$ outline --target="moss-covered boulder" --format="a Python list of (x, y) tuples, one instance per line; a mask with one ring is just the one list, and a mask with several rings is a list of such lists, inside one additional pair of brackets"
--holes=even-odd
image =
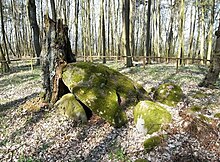
[(181, 87), (172, 83), (163, 83), (165, 84), (161, 84), (155, 91), (153, 97), (156, 101), (160, 102), (169, 106), (176, 106), (178, 102), (180, 102), (183, 96), (183, 92), (181, 88), (179, 88)]
[(116, 71), (105, 66), (101, 64), (98, 64), (86, 62), (79, 62), (77, 63), (72, 63), (67, 65), (63, 70), (62, 79), (65, 85), (69, 88), (70, 92), (74, 94), (77, 98), (79, 100), (89, 108), (95, 113), (113, 125), (119, 127), (126, 123), (127, 119), (125, 114), (124, 109), (130, 105), (135, 104), (141, 99), (148, 97), (146, 91), (140, 86), (127, 77)]
[(150, 152), (152, 150), (161, 143), (162, 139), (162, 137), (158, 136), (155, 136), (151, 137), (145, 140), (144, 143), (144, 148), (146, 152)]
[(162, 125), (167, 123), (171, 122), (172, 118), (170, 113), (164, 108), (157, 103), (155, 103), (151, 101), (141, 101), (135, 106), (134, 111), (134, 121), (139, 132), (151, 134), (157, 131), (159, 131)]
[(62, 97), (62, 98), (55, 103), (55, 107), (57, 107), (59, 112), (64, 115), (73, 119), (77, 121), (80, 121), (84, 123), (87, 122), (87, 118), (86, 113), (84, 109), (81, 105), (75, 98), (75, 96), (71, 93), (69, 93), (63, 96)]

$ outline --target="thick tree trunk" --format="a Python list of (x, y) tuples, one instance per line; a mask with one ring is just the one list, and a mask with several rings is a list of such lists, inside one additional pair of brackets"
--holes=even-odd
[(218, 30), (215, 32), (216, 38), (217, 36), (215, 48), (213, 55), (212, 62), (209, 70), (204, 79), (199, 85), (199, 86), (208, 87), (213, 87), (217, 80), (218, 80), (220, 71), (220, 18), (219, 21), (219, 25)]
[(30, 25), (33, 31), (34, 45), (35, 53), (38, 58), (37, 61), (37, 63), (35, 64), (40, 65), (40, 59), (39, 59), (41, 51), (41, 48), (39, 40), (40, 38), (40, 32), (39, 27), (37, 22), (36, 13), (36, 9), (35, 0), (27, 0), (27, 8), (28, 14)]
[(61, 77), (62, 68), (68, 63), (76, 61), (75, 56), (72, 52), (68, 35), (68, 27), (65, 25), (63, 25), (62, 20), (57, 20), (59, 21), (55, 22), (51, 19), (50, 19), (48, 15), (45, 15), (44, 18), (45, 28), (46, 38), (44, 43), (44, 47), (42, 52), (43, 60), (42, 66), (43, 76), (43, 86), (44, 92), (43, 97), (45, 102), (55, 103), (57, 100), (59, 96), (63, 95), (61, 91), (61, 87), (59, 90), (59, 85), (62, 84)]

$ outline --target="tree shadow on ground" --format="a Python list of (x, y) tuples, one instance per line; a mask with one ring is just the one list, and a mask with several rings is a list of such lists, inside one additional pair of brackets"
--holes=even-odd
[[(3, 75), (0, 71), (0, 78), (4, 76), (7, 76), (12, 74), (17, 73), (21, 71), (31, 71), (31, 65), (25, 64), (23, 65), (12, 65), (12, 67), (10, 67), (10, 71), (7, 73), (3, 73)], [(34, 65), (33, 63), (33, 69), (39, 69), (40, 67), (41, 66)]]
[(39, 74), (19, 74), (21, 75), (14, 76), (13, 79), (5, 78), (7, 79), (2, 79), (0, 82), (0, 84), (2, 87), (10, 85), (16, 85), (21, 84), (28, 81), (35, 80), (39, 78)]
[(18, 99), (13, 101), (8, 102), (4, 104), (0, 104), (0, 113), (7, 110), (17, 107), (26, 101), (37, 96), (38, 94), (39, 93), (34, 93), (32, 94), (27, 96), (23, 98)]

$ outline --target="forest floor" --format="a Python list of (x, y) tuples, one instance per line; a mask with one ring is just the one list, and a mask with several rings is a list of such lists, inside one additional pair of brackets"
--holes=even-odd
[(216, 85), (216, 89), (212, 89), (197, 87), (198, 83), (200, 83), (208, 69), (204, 66), (198, 65), (193, 65), (181, 67), (177, 73), (174, 65), (168, 64), (160, 64), (148, 65), (144, 68), (140, 66), (129, 68), (125, 68), (122, 64), (108, 63), (107, 65), (121, 72), (140, 84), (148, 91), (153, 87), (157, 86), (161, 83), (170, 81), (180, 85), (184, 93), (184, 98), (175, 108), (167, 107), (173, 117), (173, 122), (167, 126), (164, 130), (158, 133), (166, 135), (160, 145), (150, 151), (146, 152), (143, 145), (144, 140), (154, 135), (145, 135), (137, 132), (133, 121), (132, 108), (126, 112), (129, 117), (129, 122), (125, 127), (119, 128), (114, 128), (99, 118), (94, 116), (86, 125), (78, 124), (58, 114), (55, 109), (49, 110), (47, 109), (36, 111), (40, 99), (38, 95), (41, 90), (40, 72), (40, 68), (36, 66), (32, 72), (29, 66), (15, 66), (10, 74), (0, 75), (0, 161), (18, 161), (22, 162), (41, 161), (61, 161), (80, 161), (96, 162), (113, 161), (134, 161), (137, 159), (146, 159), (152, 162), (191, 162), (220, 161), (220, 118), (215, 114), (220, 113), (220, 81)]

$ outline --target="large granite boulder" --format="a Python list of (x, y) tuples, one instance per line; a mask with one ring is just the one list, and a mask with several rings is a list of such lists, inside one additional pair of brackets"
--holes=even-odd
[(124, 109), (133, 104), (133, 105), (137, 103), (141, 99), (147, 98), (147, 94), (145, 90), (139, 85), (133, 82), (132, 80), (118, 72), (105, 66), (101, 64), (90, 63), (86, 62), (80, 62), (76, 63), (72, 63), (67, 65), (63, 70), (62, 79), (65, 85), (69, 88), (70, 92), (74, 94), (76, 98), (90, 109), (95, 113), (107, 121), (111, 124), (117, 127), (120, 127), (126, 123), (127, 119)]
[(152, 134), (153, 133), (160, 130), (161, 126), (170, 122), (171, 122), (172, 118), (170, 113), (163, 107), (158, 104), (151, 101), (147, 101), (147, 100), (145, 101), (140, 101), (135, 107), (133, 112), (134, 114), (134, 121), (136, 125), (137, 130), (142, 133)]
[(153, 96), (156, 101), (160, 102), (169, 106), (176, 106), (178, 102), (180, 102), (183, 96), (183, 92), (181, 88), (179, 88), (181, 87), (172, 83), (166, 83), (159, 85), (159, 86), (155, 91)]

